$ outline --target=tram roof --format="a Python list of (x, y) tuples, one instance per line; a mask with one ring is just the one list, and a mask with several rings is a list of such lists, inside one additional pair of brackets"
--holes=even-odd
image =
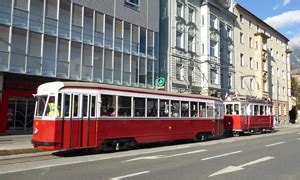
[(156, 90), (145, 89), (141, 88), (130, 87), (113, 85), (104, 84), (87, 82), (81, 82), (69, 81), (71, 82), (65, 81), (67, 82), (59, 81), (54, 81), (56, 82), (51, 82), (40, 85), (38, 88), (37, 94), (44, 94), (55, 93), (64, 88), (75, 88), (90, 89), (88, 88), (95, 89), (104, 89), (120, 91), (135, 92), (140, 93), (153, 94), (162, 95), (175, 96), (182, 97), (195, 98), (206, 99), (222, 101), (221, 99), (214, 97), (206, 96), (202, 95), (188, 94), (169, 92)]

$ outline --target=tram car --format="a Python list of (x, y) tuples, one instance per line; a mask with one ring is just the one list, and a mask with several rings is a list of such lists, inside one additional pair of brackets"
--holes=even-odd
[(130, 148), (139, 143), (147, 143), (188, 139), (199, 140), (204, 140), (211, 136), (222, 136), (224, 132), (223, 120), (224, 110), (223, 101), (217, 98), (195, 95), (169, 93), (161, 91), (110, 85), (92, 83), (74, 82), (52, 82), (39, 85), (36, 96), (36, 104), (33, 129), (32, 142), (35, 148), (46, 150), (80, 149), (82, 148), (113, 149), (117, 150)]
[(224, 128), (225, 134), (230, 135), (235, 135), (237, 136), (241, 134), (251, 134), (259, 132), (270, 132), (274, 130), (274, 123), (273, 125), (274, 118), (272, 115), (272, 103), (266, 99), (266, 101), (252, 98), (242, 97), (228, 97), (224, 103), (225, 107), (224, 124)]

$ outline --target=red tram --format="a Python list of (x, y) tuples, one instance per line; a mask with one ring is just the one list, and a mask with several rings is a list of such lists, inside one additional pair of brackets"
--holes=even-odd
[(211, 136), (216, 136), (223, 135), (224, 130), (223, 121), (224, 106), (222, 100), (210, 97), (171, 93), (127, 87), (122, 87), (92, 83), (70, 82), (51, 82), (39, 86), (36, 96), (37, 99), (35, 112), (32, 142), (35, 147), (46, 150), (77, 149), (84, 148), (119, 149), (132, 147), (137, 143), (146, 143), (186, 139), (203, 140)]
[(274, 123), (273, 125), (272, 106), (271, 102), (255, 99), (249, 99), (242, 97), (231, 97), (226, 99), (224, 103), (225, 107), (224, 124), (225, 133), (230, 134), (237, 135), (245, 133), (252, 133), (269, 131), (273, 131)]

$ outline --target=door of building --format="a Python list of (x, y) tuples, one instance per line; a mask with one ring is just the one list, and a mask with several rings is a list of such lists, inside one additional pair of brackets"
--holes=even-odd
[(34, 113), (35, 103), (34, 98), (27, 98), (11, 97), (10, 99), (9, 97), (9, 102), (7, 118), (8, 124), (8, 130), (14, 132), (18, 131), (19, 132), (31, 132), (32, 130)]

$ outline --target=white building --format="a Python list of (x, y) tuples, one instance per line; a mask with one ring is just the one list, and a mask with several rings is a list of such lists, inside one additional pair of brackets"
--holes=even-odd
[(234, 79), (234, 68), (233, 64), (234, 59), (233, 44), (233, 27), (236, 16), (229, 11), (230, 5), (230, 1), (214, 0), (205, 0), (201, 1), (189, 0), (161, 0), (160, 49), (161, 54), (160, 59), (161, 74), (167, 78), (168, 84), (168, 91), (198, 93), (214, 96), (221, 96), (221, 93), (230, 92), (234, 91), (233, 83)]

